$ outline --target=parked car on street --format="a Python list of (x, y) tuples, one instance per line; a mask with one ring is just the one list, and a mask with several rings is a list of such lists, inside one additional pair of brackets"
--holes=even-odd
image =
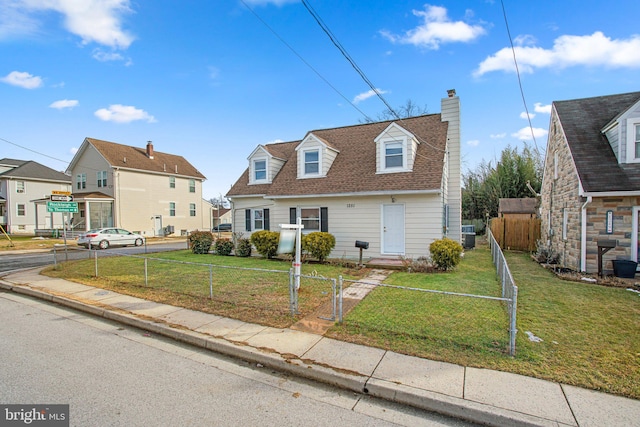
[(86, 248), (96, 247), (102, 249), (106, 249), (112, 246), (125, 246), (130, 245), (141, 246), (144, 242), (144, 238), (142, 235), (128, 231), (124, 229), (111, 227), (91, 230), (79, 236), (77, 240), (77, 244)]
[(232, 231), (232, 224), (228, 223), (223, 223), (213, 227), (213, 231), (222, 231), (220, 232), (228, 231)]

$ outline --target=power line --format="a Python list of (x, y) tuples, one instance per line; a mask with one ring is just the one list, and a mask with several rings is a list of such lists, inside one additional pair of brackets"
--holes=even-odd
[(334, 86), (318, 71), (307, 61), (289, 44), (270, 26), (243, 0), (240, 0), (243, 5), (270, 31), (290, 50), (308, 67), (322, 80), (355, 109), (363, 115), (368, 121), (372, 119), (365, 113), (361, 110), (350, 100), (344, 95)]
[(506, 28), (511, 47), (514, 62), (520, 91), (531, 133), (536, 150), (539, 151), (536, 140), (532, 125), (531, 119), (526, 102), (519, 69), (517, 62), (515, 50), (507, 19), (506, 11), (503, 0), (501, 0), (501, 4), (505, 23)]
[(23, 149), (34, 153), (54, 160), (64, 163), (68, 165), (71, 162), (64, 160), (62, 160), (52, 156), (42, 153), (26, 147), (20, 145), (0, 137), (0, 141), (2, 141), (12, 145)]

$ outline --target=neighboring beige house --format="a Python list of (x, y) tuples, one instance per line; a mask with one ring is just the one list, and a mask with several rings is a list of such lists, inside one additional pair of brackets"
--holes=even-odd
[(212, 209), (212, 217), (213, 223), (212, 221), (213, 226), (220, 224), (232, 224), (232, 210), (228, 208), (220, 208), (219, 210), (214, 206)]
[(598, 241), (615, 241), (616, 247), (605, 254), (603, 268), (610, 271), (611, 259), (638, 260), (640, 196), (640, 92), (553, 102), (541, 195), (542, 240), (559, 254), (561, 264), (568, 268), (591, 273), (597, 272)]
[(453, 89), (442, 101), (442, 113), (389, 121), (310, 131), (301, 141), (260, 145), (248, 156), (248, 167), (226, 195), (232, 205), (234, 230), (248, 237), (256, 230), (280, 230), (279, 225), (294, 223), (299, 216), (305, 228), (303, 232), (326, 231), (336, 236), (336, 245), (331, 256), (356, 258), (360, 250), (354, 246), (356, 240), (369, 242), (368, 257), (416, 257), (428, 255), (430, 242), (446, 236), (459, 242), (461, 238), (460, 102)]
[(194, 230), (211, 230), (210, 204), (202, 199), (202, 182), (206, 179), (197, 169), (181, 156), (154, 151), (153, 143), (148, 142), (145, 149), (89, 138), (85, 139), (67, 169), (73, 180), (73, 200), (79, 203), (79, 212), (74, 215), (73, 228), (83, 230), (115, 226), (138, 232), (149, 237), (171, 234), (184, 235)]
[(62, 229), (64, 225), (63, 213), (47, 213), (46, 202), (52, 191), (71, 191), (71, 178), (63, 173), (59, 172), (33, 161), (28, 161), (4, 158), (0, 162), (0, 224), (9, 234), (34, 234), (37, 229)]

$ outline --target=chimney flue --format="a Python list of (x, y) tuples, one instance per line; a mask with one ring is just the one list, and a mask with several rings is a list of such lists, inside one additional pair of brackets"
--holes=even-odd
[(455, 96), (456, 94), (456, 93), (455, 89), (449, 89), (451, 90), (447, 90), (448, 97), (451, 98)]
[(147, 144), (146, 149), (146, 153), (149, 159), (153, 159), (154, 157), (154, 151), (152, 141), (148, 141)]

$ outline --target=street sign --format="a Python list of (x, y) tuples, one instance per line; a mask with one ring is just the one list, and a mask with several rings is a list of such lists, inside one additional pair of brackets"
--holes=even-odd
[(78, 213), (78, 203), (74, 202), (48, 201), (47, 204), (47, 212), (61, 212)]
[(50, 197), (51, 202), (52, 201), (63, 202), (72, 202), (73, 200), (73, 196), (67, 195), (61, 195), (53, 193), (52, 193)]
[(70, 196), (71, 194), (71, 192), (67, 191), (53, 190), (50, 192), (54, 195), (63, 195)]

